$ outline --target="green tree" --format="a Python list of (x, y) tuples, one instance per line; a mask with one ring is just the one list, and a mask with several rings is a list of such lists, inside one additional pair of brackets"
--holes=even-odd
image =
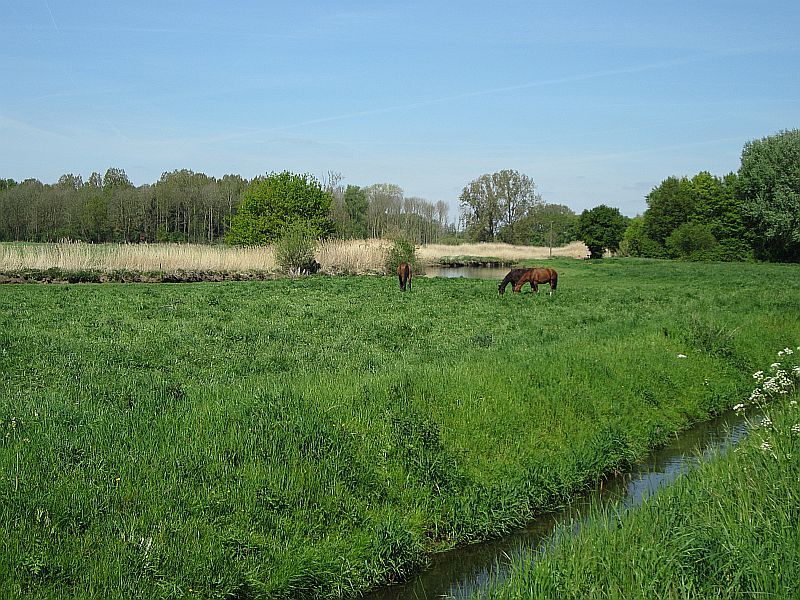
[(662, 258), (666, 256), (663, 247), (649, 238), (645, 232), (644, 221), (644, 217), (640, 215), (629, 220), (621, 241), (619, 250), (625, 256), (641, 257)]
[(511, 243), (539, 246), (561, 246), (569, 243), (577, 239), (576, 229), (578, 217), (569, 207), (557, 204), (535, 204), (529, 208), (526, 214), (517, 222)]
[(590, 258), (597, 259), (602, 258), (605, 249), (615, 252), (618, 250), (626, 227), (626, 220), (617, 208), (612, 208), (605, 205), (600, 205), (589, 210), (584, 210), (579, 217), (577, 230), (578, 238), (586, 244), (590, 252)]
[(367, 235), (367, 220), (368, 200), (364, 189), (357, 186), (348, 185), (345, 190), (343, 200), (349, 222), (345, 237), (366, 239)]
[(459, 198), (463, 221), (466, 227), (468, 238), (478, 241), (496, 241), (502, 229), (505, 241), (514, 240), (516, 223), (526, 214), (531, 207), (542, 202), (533, 180), (529, 177), (514, 170), (503, 170), (492, 174), (485, 174), (469, 183), (463, 190)]
[(648, 207), (644, 215), (644, 231), (648, 238), (663, 246), (668, 236), (679, 226), (689, 221), (695, 210), (695, 202), (690, 181), (685, 177), (680, 178), (672, 176), (668, 178), (650, 192), (646, 198)]
[(328, 216), (332, 197), (322, 190), (320, 183), (311, 175), (299, 175), (285, 171), (280, 173), (274, 173), (253, 180), (245, 191), (237, 212), (231, 220), (231, 225), (226, 237), (227, 242), (234, 245), (262, 245), (271, 243), (280, 238), (292, 223), (303, 222), (314, 232), (315, 237), (327, 236), (332, 230), (332, 224)]
[(738, 177), (738, 191), (744, 215), (753, 233), (755, 250), (758, 257), (778, 261), (800, 261), (800, 129), (781, 131), (775, 135), (748, 142), (743, 149)]
[(683, 258), (689, 258), (703, 252), (710, 250), (717, 245), (717, 241), (713, 234), (710, 225), (695, 220), (681, 225), (673, 231), (666, 241), (666, 245), (671, 254)]

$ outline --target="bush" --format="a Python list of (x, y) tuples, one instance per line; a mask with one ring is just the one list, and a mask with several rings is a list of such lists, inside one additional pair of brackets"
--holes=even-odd
[(393, 245), (387, 253), (385, 264), (387, 274), (394, 274), (400, 263), (405, 262), (410, 264), (414, 273), (419, 272), (415, 245), (407, 239), (402, 237), (398, 237), (394, 241)]
[(689, 222), (681, 225), (666, 239), (666, 246), (673, 255), (682, 258), (687, 258), (697, 252), (702, 252), (710, 250), (718, 243), (709, 226), (698, 222)]
[(291, 275), (316, 273), (321, 266), (315, 259), (316, 242), (313, 229), (303, 222), (297, 222), (288, 226), (284, 234), (275, 244), (275, 253), (276, 261), (281, 269)]

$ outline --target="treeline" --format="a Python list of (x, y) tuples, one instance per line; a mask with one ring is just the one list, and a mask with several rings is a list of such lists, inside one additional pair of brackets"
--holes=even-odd
[[(134, 186), (121, 168), (109, 168), (104, 175), (93, 173), (85, 182), (80, 175), (65, 174), (54, 184), (45, 184), (33, 178), (17, 183), (12, 179), (0, 179), (0, 241), (50, 242), (67, 239), (95, 242), (176, 242), (213, 244), (224, 241), (247, 189), (255, 180), (249, 181), (237, 175), (226, 175), (220, 179), (185, 169), (164, 173), (157, 183)], [(330, 218), (334, 235), (344, 238), (366, 238), (400, 234), (416, 243), (433, 243), (455, 235), (455, 226), (448, 223), (448, 205), (443, 202), (433, 203), (418, 197), (406, 197), (399, 185), (377, 184), (364, 187), (341, 185), (341, 176), (332, 173), (324, 184), (325, 191), (331, 196)]]
[(794, 262), (800, 261), (800, 130), (790, 130), (747, 143), (744, 147), (738, 172), (719, 177), (704, 171), (692, 177), (669, 177), (650, 192), (646, 198), (648, 208), (643, 214), (629, 221), (618, 247), (623, 254), (634, 256), (712, 260), (746, 260), (754, 258), (764, 260)]
[(247, 181), (236, 175), (227, 175), (220, 179), (186, 170), (164, 173), (156, 184), (133, 186), (123, 169), (109, 168), (103, 176), (95, 172), (85, 182), (80, 175), (65, 174), (54, 184), (44, 184), (32, 178), (18, 184), (11, 180), (5, 180), (0, 191), (0, 241), (52, 242), (65, 238), (90, 242), (177, 242), (214, 243), (222, 239), (231, 216), (235, 213)]
[(704, 171), (692, 177), (669, 177), (649, 193), (647, 199), (648, 208), (643, 214), (630, 220), (619, 248), (625, 255), (661, 258), (680, 258), (726, 260), (739, 260), (753, 257), (753, 237), (747, 226), (741, 197), (737, 193), (737, 173), (732, 173), (720, 178)]

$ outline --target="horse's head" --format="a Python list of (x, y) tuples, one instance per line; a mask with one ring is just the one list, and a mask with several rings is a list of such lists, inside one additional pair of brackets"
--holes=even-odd
[(499, 284), (498, 285), (498, 291), (499, 295), (503, 295), (506, 287), (505, 283), (501, 283)]

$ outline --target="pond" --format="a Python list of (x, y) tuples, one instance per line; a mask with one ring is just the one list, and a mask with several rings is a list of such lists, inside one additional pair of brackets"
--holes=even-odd
[(463, 278), (484, 279), (495, 279), (501, 281), (509, 271), (510, 267), (472, 267), (468, 266), (462, 267), (448, 267), (428, 266), (425, 270), (425, 277)]
[(577, 498), (571, 506), (560, 511), (543, 515), (523, 529), (513, 532), (500, 539), (455, 549), (435, 556), (430, 567), (424, 572), (405, 583), (377, 590), (365, 596), (370, 600), (421, 600), (447, 597), (464, 598), (469, 596), (492, 576), (502, 579), (510, 558), (524, 552), (543, 551), (556, 525), (584, 520), (591, 504), (609, 505), (618, 503), (627, 508), (635, 506), (657, 490), (674, 482), (679, 476), (717, 452), (725, 452), (747, 434), (747, 417), (730, 412), (680, 434), (668, 445), (658, 450), (627, 473), (605, 480), (592, 491)]

